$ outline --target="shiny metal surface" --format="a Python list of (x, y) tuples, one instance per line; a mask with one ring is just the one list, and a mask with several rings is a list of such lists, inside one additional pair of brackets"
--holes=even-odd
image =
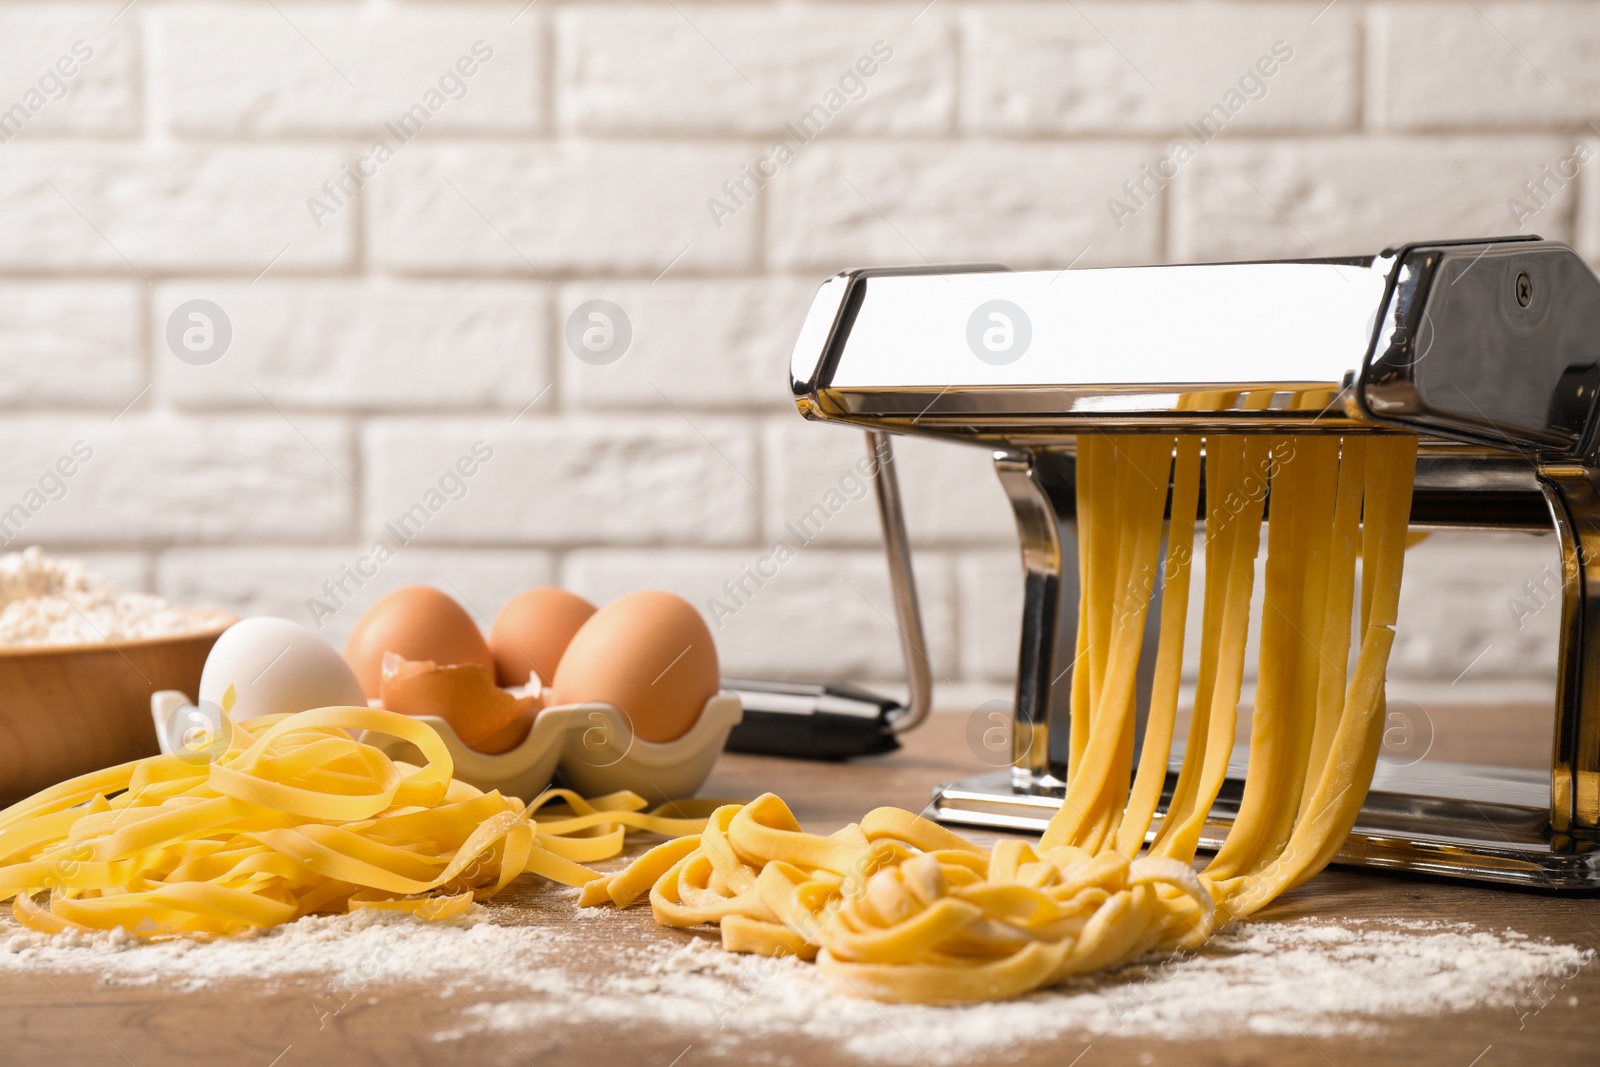
[[(818, 295), (791, 363), (791, 385), (803, 414), (901, 432), (964, 436), (999, 446), (1061, 444), (1084, 428), (1177, 428), (1204, 431), (1344, 432), (1357, 424), (1377, 433), (1385, 425), (1445, 440), (1550, 457), (1584, 457), (1595, 440), (1593, 410), (1600, 388), (1600, 282), (1567, 245), (1530, 237), (1407, 245), (1370, 258), (1024, 272), (968, 267), (848, 271), (829, 281)], [(984, 318), (998, 313), (1019, 354), (992, 363), (978, 343)], [(1519, 304), (1516, 280), (1531, 277), (1532, 299)]]
[[(828, 368), (827, 385), (842, 389), (930, 386), (955, 390), (995, 386), (1133, 387), (1185, 383), (1340, 382), (1368, 347), (1389, 276), (1386, 262), (1375, 260), (1238, 264), (956, 274), (941, 270), (934, 285), (926, 274), (859, 272), (853, 280), (861, 295), (848, 332)], [(968, 326), (975, 309), (1001, 299), (1016, 307), (1010, 326), (1026, 349), (1004, 363), (986, 362), (969, 345)], [(979, 315), (981, 324), (1006, 328), (1006, 323)]]
[[(1381, 771), (1340, 861), (1552, 888), (1600, 888), (1600, 466), (1595, 408), (1600, 386), (1600, 282), (1567, 246), (1531, 237), (1409, 245), (1360, 259), (1015, 273), (988, 267), (850, 271), (828, 282), (813, 308), (790, 369), (797, 406), (809, 418), (856, 424), (878, 432), (918, 434), (990, 446), (1017, 524), (1025, 581), (1012, 769), (947, 786), (935, 798), (934, 813), (948, 821), (1038, 831), (1056, 808), (1063, 783), (1077, 603), (1075, 441), (1080, 432), (1244, 433), (1418, 433), (1421, 445), (1411, 519), (1416, 526), (1557, 531), (1564, 551), (1564, 591), (1558, 704), (1549, 778), (1445, 769), (1442, 795)], [(1214, 806), (1208, 844), (1218, 844), (1232, 817), (1237, 783)], [(886, 521), (892, 569), (905, 531)]]
[(908, 698), (903, 713), (891, 716), (887, 722), (892, 733), (900, 733), (914, 728), (926, 719), (932, 704), (931, 662), (928, 655), (899, 486), (895, 470), (892, 440), (889, 434), (879, 431), (868, 431), (866, 438), (887, 561), (908, 686)]
[(1361, 371), (1354, 395), (1365, 417), (1509, 450), (1568, 458), (1586, 455), (1592, 443), (1591, 424), (1600, 380), (1600, 282), (1573, 250), (1557, 242), (1507, 240), (1405, 248), (1396, 253), (1391, 292), (1374, 349)]
[(814, 376), (818, 363), (826, 349), (830, 335), (849, 287), (847, 278), (842, 275), (828, 280), (822, 285), (803, 324), (791, 357), (791, 380), (808, 381)]
[(1563, 592), (1556, 717), (1551, 768), (1552, 790), (1551, 823), (1555, 834), (1597, 837), (1600, 830), (1600, 491), (1593, 468), (1548, 466), (1540, 472), (1562, 547)]
[[(1428, 781), (1407, 782), (1403, 776), (1385, 775), (1382, 764), (1361, 816), (1333, 862), (1344, 864), (1550, 890), (1593, 890), (1600, 886), (1600, 849), (1555, 847), (1545, 831), (1549, 816), (1541, 776), (1527, 772), (1501, 772), (1498, 776), (1462, 765), (1434, 764)], [(944, 823), (1031, 834), (1040, 833), (1061, 804), (1060, 789), (1019, 790), (1003, 770), (948, 783), (935, 791), (926, 813)], [(1201, 837), (1201, 848), (1215, 851), (1231, 829), (1242, 787), (1242, 760), (1231, 761), (1227, 786), (1211, 811)], [(1168, 777), (1162, 810), (1176, 781), (1176, 762)], [(1159, 816), (1146, 840), (1151, 840), (1160, 824)]]
[[(1024, 572), (1024, 612), (1013, 735), (1014, 767), (1019, 781), (1031, 787), (1063, 785), (1067, 774), (1071, 691), (1077, 659), (1077, 612), (1080, 593), (1076, 525), (1076, 458), (1062, 450), (1039, 450), (1029, 453), (996, 453), (996, 470), (1012, 505), (1022, 549)], [(1152, 593), (1136, 680), (1137, 730), (1136, 749), (1142, 741), (1144, 717), (1153, 683), (1162, 591), (1159, 581)]]
[[(1051, 498), (1073, 500), (1075, 493), (1073, 457), (1066, 456), (1046, 474), (1037, 470), (1031, 456), (997, 452), (994, 463), (1002, 485), (1011, 503), (1019, 536), (1024, 574), (1023, 624), (1014, 710), (1013, 749), (1013, 777), (1023, 786), (1064, 784), (1064, 769), (1054, 774), (1050, 767), (1051, 722), (1066, 723), (1069, 712), (1070, 672), (1076, 641), (1076, 606), (1079, 596), (1074, 515), (1057, 512)], [(1056, 483), (1053, 494), (1041, 484), (1046, 477)]]

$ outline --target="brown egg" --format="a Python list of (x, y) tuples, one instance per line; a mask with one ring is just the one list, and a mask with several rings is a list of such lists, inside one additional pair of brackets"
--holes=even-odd
[(639, 739), (657, 744), (679, 738), (693, 726), (707, 701), (719, 691), (719, 665), (712, 635), (695, 608), (680, 597), (661, 591), (642, 591), (623, 596), (597, 611), (574, 636), (558, 666), (547, 706), (592, 702), (608, 702), (621, 710)]
[(576, 633), (598, 609), (584, 598), (557, 588), (532, 588), (519, 593), (506, 603), (496, 616), (488, 638), (488, 645), (495, 662), (498, 683), (502, 686), (522, 686), (528, 683), (532, 674), (537, 674), (544, 687), (552, 684), (559, 661)]
[(357, 623), (347, 641), (343, 654), (369, 699), (380, 697), (382, 657), (389, 650), (408, 660), (430, 660), (443, 665), (477, 664), (493, 671), (495, 665), (482, 634), (465, 609), (447, 594), (428, 586), (409, 586), (392, 591), (376, 601)]

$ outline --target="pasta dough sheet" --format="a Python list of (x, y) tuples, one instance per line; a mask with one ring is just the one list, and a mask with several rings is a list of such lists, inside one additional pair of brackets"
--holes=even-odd
[[(1385, 671), (1394, 636), (1417, 444), (1413, 436), (1216, 436), (1205, 438), (1146, 435), (1080, 435), (1077, 452), (1080, 589), (1077, 659), (1071, 689), (1068, 778), (1063, 805), (1037, 843), (1007, 839), (988, 851), (909, 811), (881, 808), (830, 836), (806, 833), (776, 795), (715, 809), (703, 831), (658, 845), (621, 871), (584, 883), (579, 904), (626, 907), (648, 896), (658, 922), (681, 927), (716, 924), (728, 950), (814, 959), (843, 992), (887, 1001), (962, 1002), (1010, 997), (1157, 951), (1199, 946), (1226, 923), (1250, 914), (1326, 866), (1350, 830), (1366, 796), (1381, 743)], [(1263, 524), (1266, 544), (1264, 603), (1248, 771), (1238, 816), (1218, 853), (1197, 873), (1194, 862), (1201, 829), (1225, 778), (1240, 699)], [(1195, 709), (1174, 796), (1157, 824), (1156, 812), (1171, 753), (1202, 471), (1205, 479), (1205, 573)], [(1142, 749), (1134, 753), (1135, 680), (1154, 589), (1163, 589), (1154, 680)], [(1359, 607), (1359, 643), (1350, 646)]]

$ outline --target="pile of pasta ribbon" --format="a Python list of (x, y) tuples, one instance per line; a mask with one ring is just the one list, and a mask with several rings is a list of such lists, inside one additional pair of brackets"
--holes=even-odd
[[(454, 780), (450, 754), (431, 726), (395, 712), (361, 707), (335, 707), (233, 723), (223, 753), (190, 752), (146, 758), (69, 780), (0, 813), (0, 901), (11, 899), (17, 921), (44, 932), (123, 929), (139, 937), (224, 935), (284, 923), (314, 912), (371, 908), (404, 910), (426, 919), (449, 918), (529, 872), (573, 887), (599, 876), (583, 864), (619, 855), (629, 828), (669, 836), (699, 832), (706, 820), (690, 816), (709, 805), (678, 801), (670, 818), (627, 791), (587, 801), (566, 790), (547, 791), (530, 804)], [(354, 736), (365, 729), (399, 736), (421, 751), (422, 765), (398, 762)]]
[[(622, 870), (583, 885), (579, 904), (628, 906), (648, 893), (657, 921), (676, 928), (718, 923), (725, 949), (814, 959), (844, 992), (890, 1001), (963, 1002), (1014, 996), (1156, 951), (1197, 947), (1226, 922), (1252, 913), (1328, 864), (1353, 825), (1369, 787), (1382, 738), (1384, 676), (1394, 633), (1416, 455), (1412, 436), (1168, 436), (1153, 434), (1080, 436), (1077, 453), (1080, 597), (1064, 802), (1036, 845), (1008, 840), (987, 851), (906, 810), (880, 809), (829, 837), (804, 832), (777, 796), (716, 809), (703, 832), (660, 844)], [(1237, 815), (1219, 851), (1197, 875), (1193, 863), (1210, 808), (1224, 782), (1235, 735), (1263, 515), (1270, 490), (1260, 647), (1247, 776)], [(1171, 800), (1156, 820), (1172, 750), (1200, 494), (1203, 448), (1206, 486), (1205, 565), (1198, 685), (1187, 743)], [(1153, 590), (1162, 589), (1154, 675), (1141, 750), (1135, 754), (1136, 680)], [(1360, 638), (1350, 667), (1357, 604)]]

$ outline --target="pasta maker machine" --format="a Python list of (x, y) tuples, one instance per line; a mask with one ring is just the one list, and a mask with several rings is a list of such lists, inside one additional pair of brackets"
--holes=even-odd
[[(937, 788), (929, 810), (944, 822), (1037, 833), (1062, 803), (1078, 596), (1075, 520), (1075, 436), (1095, 432), (1334, 434), (1413, 432), (1421, 437), (1411, 521), (1414, 527), (1554, 531), (1562, 560), (1557, 690), (1548, 772), (1424, 761), (1405, 768), (1381, 762), (1363, 811), (1335, 862), (1558, 890), (1600, 889), (1600, 438), (1594, 406), (1600, 382), (1600, 281), (1568, 246), (1533, 236), (1409, 243), (1369, 257), (1017, 272), (990, 265), (849, 270), (823, 283), (799, 335), (790, 366), (794, 399), (806, 418), (989, 448), (1019, 530), (1025, 597), (1010, 767)], [(1239, 748), (1208, 822), (1202, 846), (1217, 848), (1237, 811), (1246, 759)], [(892, 573), (902, 593), (911, 586), (903, 522), (884, 522)], [(920, 647), (908, 640), (908, 665), (926, 671)], [(893, 465), (886, 464), (877, 488), (893, 490)], [(1145, 641), (1146, 683), (1156, 642)]]

